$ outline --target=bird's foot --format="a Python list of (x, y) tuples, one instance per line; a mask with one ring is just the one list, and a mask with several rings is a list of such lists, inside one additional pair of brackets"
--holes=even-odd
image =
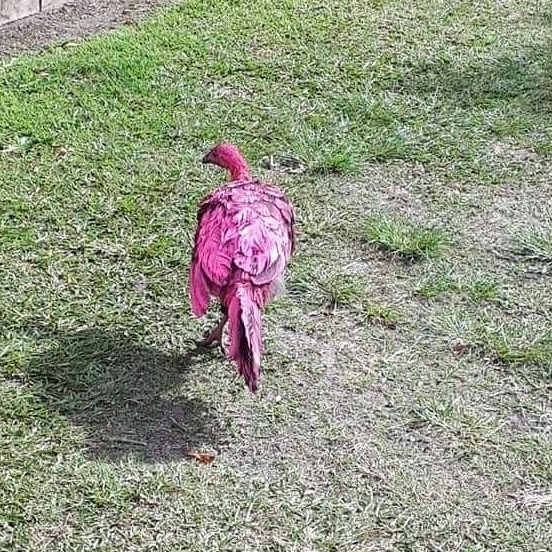
[(195, 341), (197, 348), (209, 349), (213, 349), (218, 346), (223, 356), (227, 357), (227, 351), (225, 346), (222, 340), (215, 340), (203, 339), (205, 340)]
[(226, 320), (224, 317), (219, 324), (210, 332), (209, 331), (203, 340), (196, 341), (197, 347), (202, 348), (213, 348), (218, 345), (223, 355), (227, 356), (225, 347), (223, 343), (223, 331)]
[(196, 341), (196, 345), (201, 348), (212, 348), (216, 346), (222, 342), (222, 336), (213, 336), (213, 332), (210, 332), (204, 339)]

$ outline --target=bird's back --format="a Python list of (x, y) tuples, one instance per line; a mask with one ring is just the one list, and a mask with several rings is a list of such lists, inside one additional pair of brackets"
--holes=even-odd
[(225, 288), (237, 280), (249, 281), (256, 286), (275, 284), (281, 279), (286, 265), (294, 249), (294, 219), (292, 206), (278, 187), (255, 181), (233, 181), (209, 194), (200, 204), (191, 271), (192, 305), (195, 314), (202, 314), (207, 307), (209, 295), (221, 296)]

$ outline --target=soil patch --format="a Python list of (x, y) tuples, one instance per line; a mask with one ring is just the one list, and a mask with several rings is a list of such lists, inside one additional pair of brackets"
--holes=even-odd
[(7, 58), (19, 55), (20, 53), (40, 51), (52, 43), (85, 38), (129, 21), (133, 21), (142, 17), (157, 7), (169, 3), (170, 0), (77, 0), (63, 5), (57, 8), (0, 26), (0, 58)]

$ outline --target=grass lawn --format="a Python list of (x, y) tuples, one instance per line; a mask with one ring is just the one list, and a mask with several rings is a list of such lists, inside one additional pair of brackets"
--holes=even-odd
[[(451, 0), (354, 0), (210, 1), (188, 0), (145, 21), (82, 43), (55, 46), (41, 55), (0, 63), (0, 550), (41, 552), (98, 550), (343, 552), (422, 551), (500, 552), (545, 551), (552, 541), (552, 7), (550, 0), (467, 1)], [(221, 181), (222, 175), (198, 163), (205, 149), (223, 138), (236, 142), (252, 162), (254, 173), (283, 186), (298, 208), (299, 250), (289, 269), (288, 294), (267, 309), (262, 391), (253, 398), (219, 354), (190, 355), (191, 344), (215, 319), (192, 319), (187, 294), (187, 273), (197, 200)], [(190, 450), (216, 454), (210, 465), (188, 458)]]

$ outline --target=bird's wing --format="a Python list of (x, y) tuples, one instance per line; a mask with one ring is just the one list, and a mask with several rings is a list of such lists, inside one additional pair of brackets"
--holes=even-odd
[(250, 275), (253, 282), (259, 285), (270, 283), (282, 275), (293, 250), (294, 244), (293, 219), (293, 209), (279, 190), (270, 186), (256, 184), (240, 191), (246, 195), (242, 199), (242, 208), (235, 215), (237, 223), (234, 227), (239, 244), (234, 256), (235, 265)]
[(224, 203), (218, 198), (217, 194), (211, 194), (201, 203), (198, 215), (198, 223), (195, 238), (195, 243), (190, 271), (190, 289), (192, 308), (195, 315), (200, 316), (206, 312), (211, 294), (217, 294), (220, 289), (227, 281), (231, 273), (233, 255), (236, 245), (231, 243), (227, 240), (228, 232), (232, 225), (231, 218)]
[(275, 200), (275, 205), (283, 219), (285, 224), (290, 245), (290, 255), (294, 252), (296, 243), (295, 230), (295, 218), (293, 206), (290, 202), (280, 190), (276, 188), (277, 194)]

